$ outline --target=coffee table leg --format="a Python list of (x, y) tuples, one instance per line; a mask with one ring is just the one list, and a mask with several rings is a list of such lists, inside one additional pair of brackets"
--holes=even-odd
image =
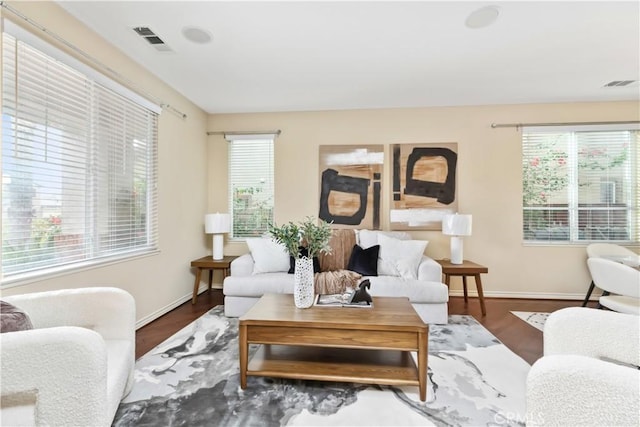
[(419, 386), (420, 400), (424, 402), (426, 399), (427, 370), (428, 341), (428, 333), (420, 332), (418, 338), (419, 347), (418, 350), (418, 364)]
[(246, 325), (241, 324), (239, 328), (239, 345), (240, 373), (240, 383), (241, 389), (245, 389), (247, 380), (248, 355), (248, 351), (247, 334)]

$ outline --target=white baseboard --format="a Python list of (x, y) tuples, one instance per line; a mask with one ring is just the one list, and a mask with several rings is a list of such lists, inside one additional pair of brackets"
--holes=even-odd
[[(155, 320), (184, 303), (192, 299), (192, 294), (191, 292), (187, 294), (180, 297), (176, 300), (146, 316), (136, 322), (136, 330)], [(200, 294), (208, 289), (208, 284), (201, 284), (198, 290), (198, 294)], [(212, 288), (216, 289), (220, 289), (220, 287), (213, 284)]]
[[(584, 300), (586, 293), (574, 294), (576, 293), (541, 293), (519, 292), (497, 291), (484, 291), (484, 297), (501, 298), (539, 299), (575, 300)], [(449, 293), (450, 296), (463, 296), (464, 294), (462, 289), (458, 290), (451, 290)], [(468, 295), (472, 297), (477, 297), (477, 291), (469, 289)], [(600, 295), (596, 295), (592, 295), (590, 300), (597, 301)]]

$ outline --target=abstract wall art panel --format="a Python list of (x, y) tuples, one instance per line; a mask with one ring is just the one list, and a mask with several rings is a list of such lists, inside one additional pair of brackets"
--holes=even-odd
[(320, 191), (319, 218), (332, 223), (332, 228), (357, 228), (380, 229), (381, 195), (384, 158), (384, 145), (320, 145), (319, 151)]
[(457, 212), (457, 191), (456, 182), (457, 160), (457, 143), (435, 143), (431, 144), (391, 144), (392, 168), (392, 185), (390, 209), (390, 229), (395, 230), (441, 230), (442, 215)]

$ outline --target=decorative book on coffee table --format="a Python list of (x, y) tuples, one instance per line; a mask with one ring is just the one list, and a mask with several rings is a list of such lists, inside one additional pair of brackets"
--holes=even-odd
[(352, 291), (341, 294), (318, 294), (314, 303), (314, 306), (325, 307), (349, 307), (372, 308), (374, 303), (360, 302), (355, 303), (351, 302), (353, 295), (356, 291)]

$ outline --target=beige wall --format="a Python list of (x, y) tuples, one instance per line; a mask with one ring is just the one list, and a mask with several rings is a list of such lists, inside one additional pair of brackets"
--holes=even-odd
[[(163, 83), (72, 17), (54, 3), (48, 2), (9, 2), (10, 6), (19, 10), (26, 16), (62, 37), (132, 81), (138, 87), (187, 114), (186, 120), (166, 110), (159, 117), (159, 212), (160, 248), (159, 254), (16, 286), (2, 290), (3, 295), (26, 293), (64, 288), (101, 285), (113, 285), (127, 290), (135, 296), (139, 324), (143, 323), (190, 297), (193, 285), (194, 275), (190, 268), (190, 261), (211, 252), (211, 243), (203, 231), (203, 217), (206, 212), (208, 172), (207, 167), (206, 114), (175, 91)], [(3, 16), (11, 18), (11, 13), (3, 10)]]
[[(459, 212), (473, 214), (473, 235), (465, 239), (464, 257), (489, 266), (489, 273), (483, 280), (486, 296), (535, 296), (546, 298), (583, 298), (590, 279), (586, 267), (584, 246), (523, 246), (521, 208), (521, 133), (514, 128), (492, 129), (491, 123), (556, 122), (629, 120), (638, 120), (640, 116), (639, 104), (631, 102), (597, 103), (494, 106), (289, 113), (211, 115), (208, 121), (208, 131), (241, 130), (283, 130), (275, 143), (275, 219), (277, 223), (300, 219), (308, 215), (317, 216), (319, 200), (318, 146), (324, 144), (385, 144), (385, 164), (382, 213), (383, 229), (388, 229), (389, 194), (390, 190), (389, 143), (412, 143), (458, 142), (458, 173)], [(209, 136), (209, 162), (210, 176), (209, 209), (225, 211), (227, 207), (226, 178), (227, 145), (222, 136)], [(430, 240), (426, 253), (435, 258), (449, 256), (449, 238), (438, 232), (412, 232), (415, 238)], [(246, 252), (246, 245), (237, 243), (227, 243), (227, 252), (237, 254)], [(453, 295), (460, 291), (460, 281), (452, 285)]]

